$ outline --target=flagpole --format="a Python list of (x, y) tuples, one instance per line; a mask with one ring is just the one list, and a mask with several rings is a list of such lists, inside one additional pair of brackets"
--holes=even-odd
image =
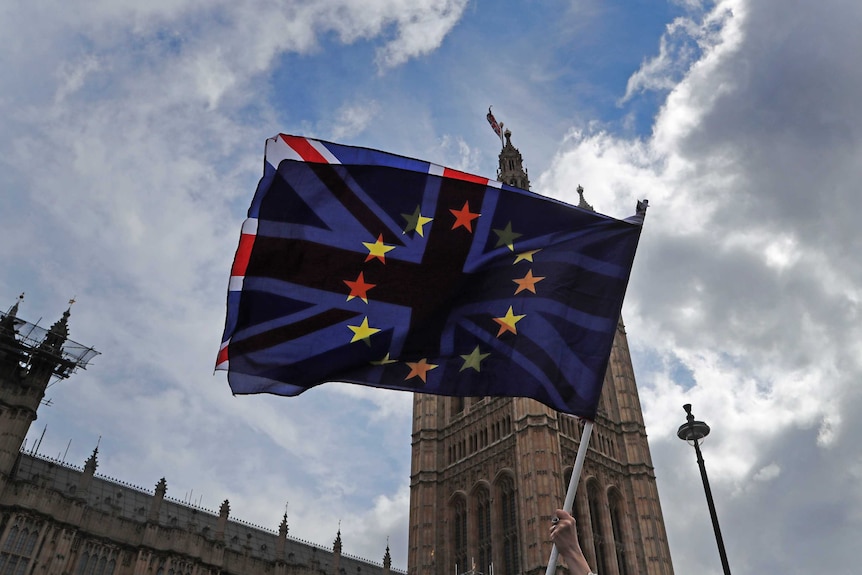
[[(568, 487), (563, 507), (563, 510), (571, 514), (573, 508), (574, 500), (577, 488), (582, 471), (589, 442), (594, 424), (593, 421), (587, 420), (584, 427), (575, 461), (574, 467)], [(555, 571), (559, 552), (554, 543), (551, 553), (546, 571), (546, 575), (553, 575)]]

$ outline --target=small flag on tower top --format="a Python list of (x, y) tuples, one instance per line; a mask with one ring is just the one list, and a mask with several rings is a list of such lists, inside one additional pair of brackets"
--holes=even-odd
[(490, 106), (486, 118), (489, 123), (494, 131), (501, 140), (502, 142), (502, 123), (498, 123), (496, 119), (491, 111), (491, 107)]
[(322, 383), (336, 381), (450, 396), (530, 396), (558, 410), (589, 418), (594, 417), (643, 220), (642, 216), (621, 221), (484, 178), (397, 155), (282, 134), (267, 141), (263, 176), (244, 222), (228, 288), (226, 325), (216, 367), (227, 372), (231, 389), (236, 394), (267, 393), (294, 396)]

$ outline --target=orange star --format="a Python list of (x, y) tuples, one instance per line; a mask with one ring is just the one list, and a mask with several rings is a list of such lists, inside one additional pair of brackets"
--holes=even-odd
[(460, 210), (450, 209), (450, 211), (456, 218), (452, 228), (453, 230), (461, 226), (465, 227), (468, 231), (472, 233), (472, 221), (478, 218), (482, 214), (470, 212), (469, 206), (469, 202), (465, 201), (464, 207)]
[(505, 316), (492, 319), (501, 326), (496, 337), (500, 337), (505, 332), (510, 332), (517, 335), (516, 323), (525, 317), (525, 314), (521, 315), (517, 315), (513, 314), (512, 306), (510, 306)]
[(536, 293), (535, 284), (544, 279), (544, 276), (532, 276), (532, 270), (530, 269), (524, 277), (520, 279), (513, 279), (512, 281), (518, 285), (518, 287), (515, 292), (516, 295), (522, 291), (527, 290), (535, 294)]
[(395, 246), (391, 246), (384, 244), (382, 234), (379, 234), (377, 241), (373, 243), (369, 242), (362, 242), (365, 247), (369, 250), (369, 253), (365, 260), (367, 262), (376, 257), (380, 261), (385, 264), (385, 254), (395, 248)]
[(405, 381), (418, 376), (424, 383), (426, 380), (427, 372), (438, 367), (438, 365), (427, 363), (427, 358), (423, 358), (417, 362), (404, 362), (410, 367), (410, 371), (405, 378)]
[(368, 303), (367, 294), (368, 290), (376, 286), (376, 284), (372, 284), (365, 282), (363, 272), (361, 272), (355, 281), (343, 280), (346, 285), (350, 288), (350, 293), (347, 297), (347, 301), (349, 301), (355, 297), (359, 297), (363, 302)]

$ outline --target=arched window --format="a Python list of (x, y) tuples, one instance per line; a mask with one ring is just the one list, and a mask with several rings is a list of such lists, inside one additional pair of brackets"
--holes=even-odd
[(467, 517), (466, 500), (462, 497), (458, 497), (453, 504), (453, 559), (459, 573), (469, 569), (467, 562)]
[(478, 529), (478, 569), (486, 574), (491, 572), (489, 567), (492, 561), (491, 515), (490, 499), (490, 495), (487, 489), (483, 487), (476, 492), (476, 517)]
[(19, 555), (24, 554), (25, 545), (30, 533), (29, 534), (29, 529), (25, 528), (18, 536), (13, 552), (19, 554)]
[(503, 575), (520, 575), (520, 563), (519, 548), (520, 544), (518, 528), (516, 494), (512, 477), (506, 476), (500, 481), (500, 512), (502, 535), (504, 568)]
[(609, 501), (611, 522), (614, 539), (614, 546), (620, 575), (628, 575), (632, 572), (629, 568), (626, 551), (626, 544), (628, 540), (626, 536), (627, 531), (625, 521), (625, 513), (624, 502), (618, 491), (614, 490), (609, 493)]
[(601, 508), (600, 489), (596, 481), (588, 481), (587, 485), (588, 501), (590, 512), (591, 523), (596, 561), (596, 571), (599, 573), (607, 573), (607, 563), (605, 555), (606, 547), (605, 542), (603, 537)]
[(38, 538), (38, 531), (34, 530), (30, 535), (25, 546), (24, 551), (24, 555), (31, 556)]
[(11, 528), (7, 537), (6, 543), (4, 547), (5, 550), (10, 551), (14, 549), (15, 543), (17, 539), (19, 530), (17, 524)]
[(78, 568), (78, 572), (77, 570), (78, 575), (85, 575), (86, 569), (89, 559), (89, 554), (86, 550), (82, 555), (79, 561)]
[(107, 567), (107, 561), (106, 557), (102, 556), (99, 561), (98, 564), (97, 568), (95, 572), (95, 575), (104, 575), (106, 567)]

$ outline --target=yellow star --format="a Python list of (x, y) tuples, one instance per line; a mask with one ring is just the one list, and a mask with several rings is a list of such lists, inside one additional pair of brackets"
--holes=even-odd
[(394, 363), (398, 362), (395, 360), (390, 358), (390, 354), (386, 352), (386, 354), (382, 359), (375, 361), (373, 361), (369, 362), (373, 365), (385, 365)]
[(517, 322), (524, 318), (526, 314), (518, 315), (513, 314), (512, 306), (509, 306), (507, 313), (503, 317), (493, 318), (500, 326), (497, 336), (498, 338), (505, 332), (510, 332), (514, 334), (518, 334), (515, 326)]
[(530, 269), (524, 277), (520, 279), (513, 279), (512, 281), (518, 285), (518, 287), (515, 292), (516, 295), (522, 291), (527, 290), (535, 294), (536, 293), (535, 284), (544, 279), (544, 276), (532, 276), (532, 270)]
[(420, 212), (420, 206), (417, 206), (413, 214), (400, 214), (407, 221), (407, 225), (403, 232), (405, 234), (412, 231), (416, 231), (422, 238), (424, 235), (423, 226), (433, 220), (433, 218), (422, 216)]
[(459, 356), (464, 359), (464, 363), (458, 372), (471, 368), (480, 373), (481, 362), (491, 354), (489, 353), (480, 353), (480, 347), (477, 345), (473, 351), (469, 354)]
[(533, 256), (542, 249), (536, 249), (534, 250), (526, 251), (521, 253), (517, 255), (513, 263), (513, 265), (521, 261), (526, 261), (533, 262)]
[(405, 381), (418, 376), (424, 383), (426, 380), (427, 372), (438, 367), (438, 365), (427, 363), (427, 358), (423, 358), (417, 362), (404, 362), (410, 367), (410, 371), (405, 378)]
[(368, 319), (366, 316), (358, 327), (349, 325), (347, 327), (355, 333), (351, 340), (351, 343), (362, 340), (370, 339), (371, 334), (372, 335), (382, 330), (370, 327), (368, 324)]
[(510, 251), (514, 251), (514, 240), (523, 235), (523, 234), (512, 231), (512, 225), (511, 221), (507, 223), (504, 229), (493, 229), (494, 233), (499, 237), (495, 247), (499, 247), (503, 245), (507, 246)]
[(390, 246), (383, 243), (383, 235), (381, 233), (375, 243), (368, 242), (361, 242), (369, 251), (369, 253), (365, 260), (367, 262), (374, 258), (376, 258), (385, 264), (385, 254), (395, 248), (395, 246)]

